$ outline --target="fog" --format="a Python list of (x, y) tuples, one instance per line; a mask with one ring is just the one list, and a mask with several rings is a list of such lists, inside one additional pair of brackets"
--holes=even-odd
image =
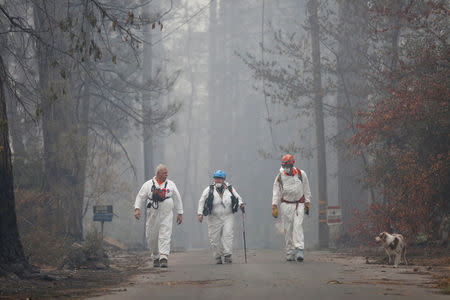
[[(296, 1), (265, 1), (264, 8), (262, 1), (242, 1), (220, 2), (191, 1), (177, 4), (164, 22), (164, 30), (150, 30), (151, 41), (160, 41), (151, 47), (152, 63), (152, 73), (171, 74), (182, 71), (172, 89), (165, 95), (157, 95), (159, 102), (182, 103), (180, 111), (172, 118), (176, 123), (175, 132), (151, 136), (152, 154), (152, 164), (149, 173), (153, 177), (155, 168), (160, 163), (167, 165), (170, 179), (175, 182), (182, 196), (184, 208), (183, 225), (173, 227), (173, 241), (175, 249), (183, 249), (208, 247), (207, 226), (197, 221), (198, 201), (202, 192), (212, 181), (212, 173), (219, 168), (227, 173), (227, 181), (235, 187), (247, 205), (246, 217), (247, 243), (248, 248), (281, 248), (284, 242), (283, 234), (276, 229), (277, 221), (270, 216), (273, 182), (279, 170), (282, 156), (289, 149), (294, 149), (295, 165), (307, 172), (312, 192), (312, 213), (304, 221), (306, 248), (318, 248), (318, 187), (313, 114), (293, 111), (291, 107), (277, 105), (263, 95), (262, 80), (256, 80), (242, 58), (248, 52), (260, 58), (262, 41), (267, 48), (275, 45), (274, 32), (281, 29), (295, 33), (298, 38), (307, 39), (308, 34), (302, 27), (306, 17), (306, 5)], [(101, 204), (114, 204), (114, 211), (118, 216), (105, 225), (105, 235), (110, 236), (128, 245), (138, 246), (143, 244), (144, 222), (135, 220), (133, 214), (133, 207), (136, 194), (144, 182), (150, 179), (144, 175), (144, 147), (140, 128), (129, 131), (124, 145), (136, 170), (136, 178), (130, 171), (129, 162), (122, 159), (115, 167), (121, 175), (120, 179), (129, 186), (129, 193), (120, 198), (111, 195), (110, 199), (102, 199)], [(326, 115), (325, 122), (327, 167), (328, 205), (338, 206), (336, 147), (331, 140), (337, 133), (337, 117)], [(235, 215), (234, 247), (241, 248), (243, 244), (241, 213)], [(88, 209), (84, 222), (84, 231), (99, 227), (99, 223), (92, 222), (92, 209)], [(280, 56), (264, 54), (273, 59), (289, 65), (289, 60)], [(330, 105), (336, 106), (336, 95), (330, 95), (323, 100)], [(210, 24), (212, 11), (215, 10), (215, 23)], [(159, 6), (153, 1), (150, 9)], [(199, 12), (192, 20), (187, 17)], [(208, 51), (214, 51), (212, 58)]]
[[(271, 217), (272, 188), (284, 154), (294, 154), (296, 167), (306, 171), (312, 192), (311, 214), (304, 218), (305, 244), (308, 249), (347, 246), (373, 242), (374, 231), (394, 231), (420, 239), (440, 239), (448, 223), (448, 181), (448, 149), (448, 13), (442, 1), (416, 1), (222, 0), (142, 0), (0, 1), (0, 134), (1, 173), (5, 201), (0, 206), (0, 216), (6, 225), (0, 228), (0, 242), (12, 245), (1, 248), (7, 258), (24, 244), (25, 252), (33, 254), (40, 244), (53, 243), (56, 249), (64, 249), (101, 228), (101, 223), (93, 220), (94, 205), (113, 205), (114, 218), (104, 224), (104, 237), (133, 249), (146, 249), (144, 220), (134, 218), (134, 203), (141, 186), (153, 177), (158, 164), (167, 165), (169, 177), (179, 188), (184, 208), (183, 224), (173, 226), (172, 250), (208, 248), (207, 225), (197, 221), (198, 202), (202, 192), (213, 181), (212, 174), (219, 169), (226, 172), (228, 181), (239, 193), (247, 206), (245, 217), (248, 248), (282, 248), (284, 243), (280, 218)], [(243, 248), (242, 213), (234, 214), (234, 248)]]

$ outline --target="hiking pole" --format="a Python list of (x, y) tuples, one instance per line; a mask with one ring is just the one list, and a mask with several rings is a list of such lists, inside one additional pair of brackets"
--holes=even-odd
[(244, 251), (245, 263), (247, 263), (247, 258), (246, 243), (245, 226), (245, 207), (243, 207), (245, 206), (241, 207), (242, 213), (243, 231), (244, 248)]

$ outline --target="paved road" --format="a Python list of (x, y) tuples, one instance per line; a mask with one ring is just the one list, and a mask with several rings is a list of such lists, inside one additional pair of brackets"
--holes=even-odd
[(242, 250), (234, 254), (234, 263), (230, 265), (214, 265), (210, 253), (204, 249), (175, 254), (169, 258), (169, 268), (165, 270), (154, 270), (148, 266), (148, 273), (134, 278), (131, 283), (117, 289), (114, 294), (93, 298), (97, 300), (104, 299), (188, 299), (310, 299), (356, 299), (360, 300), (379, 299), (444, 299), (449, 300), (450, 296), (438, 295), (436, 289), (431, 289), (431, 275), (421, 271), (415, 272), (411, 266), (394, 269), (390, 266), (366, 264), (363, 258), (347, 256), (319, 251), (307, 252), (303, 263), (285, 261), (281, 251), (271, 250), (250, 250), (248, 256), (248, 264), (243, 263)]

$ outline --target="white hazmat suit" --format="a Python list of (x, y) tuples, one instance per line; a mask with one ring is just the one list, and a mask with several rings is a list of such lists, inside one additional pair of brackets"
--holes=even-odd
[[(302, 223), (304, 215), (304, 204), (302, 198), (304, 195), (304, 202), (310, 202), (311, 198), (311, 195), (309, 183), (306, 173), (302, 170), (295, 168), (292, 176), (286, 174), (283, 168), (280, 168), (280, 172), (273, 185), (273, 192), (272, 205), (278, 205), (279, 201), (281, 203), (280, 207), (285, 236), (285, 248), (287, 257), (292, 259), (299, 251), (304, 249), (304, 239)], [(301, 180), (298, 174), (299, 170), (301, 173)], [(279, 175), (282, 183), (277, 179)]]
[[(223, 192), (222, 196), (214, 186), (213, 196), (214, 195), (212, 212), (207, 216), (208, 230), (208, 234), (211, 248), (213, 251), (214, 258), (217, 260), (221, 258), (221, 256), (227, 256), (232, 254), (233, 232), (233, 218), (231, 194), (227, 187), (229, 183), (225, 182)], [(198, 215), (203, 215), (204, 206), (210, 190), (209, 185), (203, 192), (200, 198), (198, 208)], [(233, 185), (232, 190), (234, 195), (238, 200), (239, 207), (243, 204), (243, 202)]]
[[(136, 198), (135, 207), (143, 211), (143, 209), (147, 209), (146, 234), (148, 247), (154, 259), (167, 259), (170, 252), (170, 243), (172, 231), (173, 217), (173, 209), (175, 208), (178, 214), (183, 214), (183, 207), (181, 197), (174, 181), (168, 180), (160, 184), (157, 181), (155, 177), (153, 179), (144, 183)], [(155, 188), (166, 188), (167, 190), (166, 197), (169, 197), (162, 202), (158, 202), (159, 206), (156, 210), (154, 207), (147, 208), (147, 202), (152, 199), (152, 187), (154, 183)]]

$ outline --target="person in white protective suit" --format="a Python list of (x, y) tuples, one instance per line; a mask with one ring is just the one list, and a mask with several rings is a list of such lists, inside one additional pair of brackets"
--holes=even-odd
[(272, 214), (274, 218), (278, 218), (278, 203), (280, 202), (281, 213), (285, 236), (285, 243), (286, 259), (289, 261), (304, 261), (304, 238), (302, 225), (304, 214), (309, 214), (311, 195), (309, 183), (307, 176), (305, 172), (293, 166), (295, 161), (293, 155), (287, 154), (282, 159), (282, 166), (279, 173), (276, 178), (273, 185)]
[(203, 192), (200, 198), (198, 208), (198, 218), (199, 222), (203, 222), (203, 217), (207, 215), (208, 230), (208, 234), (211, 248), (217, 264), (222, 264), (222, 255), (225, 263), (232, 264), (233, 222), (233, 215), (240, 207), (243, 212), (245, 205), (234, 187), (225, 181), (226, 175), (224, 171), (218, 170), (213, 174), (214, 184), (207, 187)]
[(166, 268), (168, 264), (168, 257), (170, 253), (170, 243), (172, 231), (173, 215), (173, 209), (177, 210), (177, 225), (182, 223), (183, 208), (181, 196), (174, 182), (167, 179), (168, 172), (166, 166), (162, 165), (158, 165), (155, 177), (144, 183), (137, 196), (135, 202), (135, 218), (140, 220), (140, 211), (147, 208), (146, 233), (148, 248), (152, 254), (154, 267), (159, 267)]

